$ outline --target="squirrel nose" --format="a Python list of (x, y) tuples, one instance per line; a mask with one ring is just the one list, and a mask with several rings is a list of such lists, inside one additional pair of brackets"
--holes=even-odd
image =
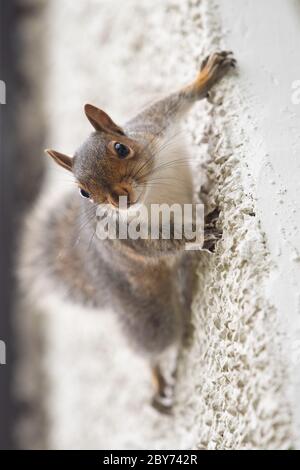
[(114, 186), (110, 192), (108, 196), (108, 199), (110, 203), (116, 207), (119, 207), (119, 199), (122, 195), (123, 197), (127, 197), (127, 206), (128, 208), (131, 204), (133, 200), (132, 195), (132, 189), (131, 184), (123, 182), (125, 183), (120, 183)]

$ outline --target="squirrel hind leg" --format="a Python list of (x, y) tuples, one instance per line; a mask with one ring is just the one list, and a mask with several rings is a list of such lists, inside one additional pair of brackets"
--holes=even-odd
[(171, 415), (174, 401), (174, 391), (176, 376), (176, 371), (173, 372), (171, 380), (167, 381), (161, 370), (160, 364), (156, 364), (151, 368), (152, 376), (152, 381), (155, 389), (155, 393), (152, 400), (152, 406), (159, 412), (163, 414)]

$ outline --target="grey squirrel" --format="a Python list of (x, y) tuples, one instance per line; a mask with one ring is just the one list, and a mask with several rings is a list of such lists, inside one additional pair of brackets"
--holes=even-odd
[[(123, 126), (119, 126), (102, 110), (90, 105), (85, 105), (85, 113), (95, 130), (72, 157), (53, 150), (45, 150), (57, 163), (74, 175), (81, 197), (71, 194), (65, 196), (58, 207), (52, 207), (40, 223), (39, 234), (34, 236), (35, 249), (27, 259), (26, 280), (27, 287), (47, 278), (47, 289), (52, 288), (58, 295), (79, 304), (100, 309), (108, 304), (116, 312), (131, 345), (148, 359), (152, 369), (156, 392), (152, 403), (162, 411), (167, 411), (166, 391), (167, 385), (159, 366), (161, 354), (172, 345), (181, 343), (191, 303), (191, 282), (187, 280), (184, 289), (180, 284), (179, 273), (186, 262), (185, 239), (115, 239), (99, 240), (96, 235), (97, 209), (100, 204), (108, 203), (113, 212), (118, 212), (119, 196), (127, 196), (129, 212), (138, 200), (148, 207), (152, 204), (193, 203), (193, 187), (191, 171), (186, 159), (186, 148), (181, 148), (171, 149), (172, 131), (192, 105), (198, 100), (207, 97), (210, 90), (236, 63), (230, 51), (213, 53), (205, 59), (194, 82), (151, 105)], [(207, 219), (204, 245), (209, 249), (213, 249), (212, 225), (213, 217)], [(29, 239), (32, 226), (27, 235)]]

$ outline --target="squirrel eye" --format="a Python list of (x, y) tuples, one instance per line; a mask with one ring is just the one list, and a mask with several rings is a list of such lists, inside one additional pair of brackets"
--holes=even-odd
[(119, 158), (123, 159), (127, 157), (129, 155), (130, 151), (130, 149), (125, 145), (121, 143), (117, 142), (114, 144), (114, 148), (119, 157)]
[(86, 198), (90, 198), (90, 194), (84, 190), (80, 188), (79, 191), (82, 197)]

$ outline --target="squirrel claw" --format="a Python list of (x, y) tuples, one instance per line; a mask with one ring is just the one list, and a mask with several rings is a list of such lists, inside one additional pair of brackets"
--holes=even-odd
[(229, 50), (231, 51), (221, 51), (219, 54), (225, 57), (226, 56), (233, 55), (233, 51)]
[(207, 56), (201, 63), (200, 71), (201, 70), (203, 70), (205, 66), (206, 66), (210, 56)]

